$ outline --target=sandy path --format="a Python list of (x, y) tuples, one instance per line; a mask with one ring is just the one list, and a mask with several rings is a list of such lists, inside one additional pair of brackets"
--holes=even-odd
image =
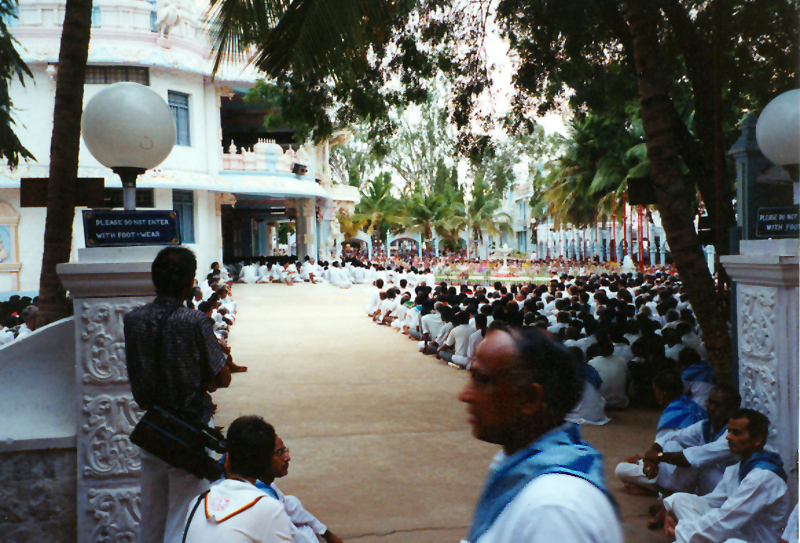
[[(325, 285), (302, 284), (293, 286), (271, 285), (236, 285), (233, 292), (240, 309), (230, 340), (236, 362), (250, 367), (249, 373), (234, 376), (232, 387), (214, 394), (218, 406), (217, 423), (227, 425), (240, 414), (260, 414), (273, 424), (292, 452), (290, 475), (277, 483), (285, 493), (299, 496), (306, 507), (346, 541), (424, 543), (459, 541), (465, 534), (491, 458), (498, 447), (472, 439), (463, 406), (455, 398), (468, 375), (417, 353), (416, 344), (387, 327), (377, 327), (362, 313), (374, 287), (356, 286), (348, 291)], [(649, 445), (657, 414), (633, 412), (611, 417), (616, 420), (602, 428), (588, 428), (584, 435), (607, 455), (607, 474), (620, 459)], [(621, 505), (628, 541), (666, 541), (643, 529), (644, 510), (653, 500), (630, 500), (619, 492), (621, 486), (612, 481), (610, 485)]]

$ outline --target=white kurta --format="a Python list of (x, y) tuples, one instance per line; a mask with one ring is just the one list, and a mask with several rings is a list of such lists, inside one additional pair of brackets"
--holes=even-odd
[[(186, 541), (193, 543), (275, 543), (292, 541), (290, 522), (282, 504), (248, 482), (233, 480), (224, 480), (213, 487), (195, 512), (188, 530)], [(195, 506), (193, 501), (189, 511)]]
[(603, 425), (610, 421), (604, 411), (606, 401), (597, 389), (588, 381), (584, 381), (583, 391), (579, 402), (573, 411), (566, 415), (565, 419), (576, 424), (582, 424)]
[(754, 469), (739, 483), (738, 478), (740, 463), (727, 468), (722, 480), (712, 493), (701, 497), (690, 494), (678, 493), (664, 499), (664, 505), (668, 511), (674, 512), (679, 521), (675, 533), (677, 543), (701, 543), (722, 542), (735, 537), (751, 543), (774, 543), (778, 541), (787, 523), (791, 507), (790, 498), (787, 485), (779, 476), (765, 469)]
[(562, 474), (547, 474), (536, 478), (527, 485), (502, 512), (489, 530), (478, 539), (478, 543), (623, 543), (622, 530), (611, 502), (597, 487), (580, 478)]
[(606, 401), (606, 406), (612, 409), (623, 409), (627, 407), (629, 402), (626, 392), (628, 371), (626, 362), (621, 358), (612, 355), (608, 357), (596, 357), (589, 361), (589, 364), (595, 368), (600, 375), (603, 382), (599, 391)]
[(304, 508), (299, 499), (294, 496), (286, 496), (272, 483), (271, 488), (276, 492), (278, 499), (283, 505), (292, 525), (292, 535), (293, 543), (319, 543), (318, 535), (322, 535), (327, 531), (327, 527), (323, 524)]

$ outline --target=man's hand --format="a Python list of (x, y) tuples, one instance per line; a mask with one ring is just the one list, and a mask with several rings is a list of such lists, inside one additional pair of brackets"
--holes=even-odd
[(655, 462), (650, 461), (645, 458), (643, 466), (643, 471), (645, 475), (648, 479), (655, 479), (659, 472), (659, 464)]
[(642, 458), (641, 456), (637, 454), (630, 457), (626, 459), (627, 464), (628, 463), (637, 464)]
[(678, 523), (678, 521), (673, 512), (669, 512), (666, 516), (664, 523), (664, 531), (667, 536), (671, 538), (675, 538), (675, 529)]
[(660, 452), (652, 449), (650, 449), (645, 452), (643, 459), (647, 461), (657, 464), (661, 461), (658, 455)]
[(320, 536), (328, 543), (343, 543), (342, 539), (337, 536), (328, 530), (323, 534)]

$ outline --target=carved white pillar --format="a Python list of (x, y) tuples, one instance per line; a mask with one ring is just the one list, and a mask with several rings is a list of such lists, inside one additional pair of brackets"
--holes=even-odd
[(132, 396), (127, 374), (122, 319), (127, 312), (152, 300), (155, 294), (150, 275), (150, 266), (159, 248), (132, 248), (114, 249), (80, 249), (78, 263), (59, 264), (58, 272), (63, 285), (72, 294), (75, 314), (77, 407), (77, 526), (79, 543), (134, 541), (138, 539), (140, 512), (140, 473), (141, 461), (138, 447), (130, 444), (129, 435), (142, 414)]
[(786, 468), (793, 499), (797, 498), (798, 426), (798, 260), (795, 240), (741, 241), (741, 255), (721, 256), (721, 264), (736, 283), (738, 375), (743, 407), (749, 407), (763, 413), (770, 419), (772, 429), (767, 444), (779, 452)]
[(266, 245), (265, 250), (266, 256), (273, 256), (274, 252), (274, 246), (273, 248), (275, 233), (275, 223), (267, 223), (266, 226), (265, 239)]

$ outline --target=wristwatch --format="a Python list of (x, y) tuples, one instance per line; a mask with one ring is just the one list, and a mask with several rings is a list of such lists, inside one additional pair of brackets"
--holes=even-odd
[(658, 459), (659, 463), (664, 455), (664, 453), (663, 452), (659, 452), (656, 457)]

